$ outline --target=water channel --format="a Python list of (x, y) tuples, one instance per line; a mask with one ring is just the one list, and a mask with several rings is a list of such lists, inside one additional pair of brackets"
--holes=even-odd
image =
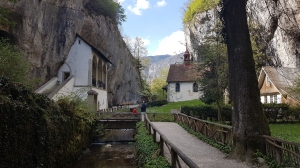
[(104, 138), (100, 139), (91, 145), (88, 149), (83, 152), (83, 154), (75, 164), (72, 168), (134, 168), (134, 159), (135, 147), (133, 141), (134, 134), (135, 130), (131, 129), (123, 129), (121, 130), (106, 130)]

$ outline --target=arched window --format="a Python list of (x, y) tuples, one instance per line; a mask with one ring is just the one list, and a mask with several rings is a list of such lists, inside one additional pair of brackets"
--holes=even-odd
[(175, 90), (176, 92), (180, 92), (180, 84), (178, 83), (176, 83), (176, 87)]
[(193, 85), (193, 92), (198, 92), (198, 85), (199, 84), (195, 83)]

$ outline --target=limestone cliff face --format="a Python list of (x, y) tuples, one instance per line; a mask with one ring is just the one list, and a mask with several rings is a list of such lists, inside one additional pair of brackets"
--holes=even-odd
[[(259, 28), (258, 33), (259, 31), (261, 37), (260, 41), (265, 47), (266, 45), (265, 51), (267, 55), (271, 57), (273, 61), (273, 65), (277, 66), (290, 67), (300, 67), (300, 48), (300, 2), (296, 0), (267, 0), (263, 1), (255, 0), (249, 0), (247, 3), (248, 15), (251, 20)], [(193, 41), (193, 36), (197, 37), (196, 40), (198, 44), (202, 42), (204, 35), (202, 34), (207, 34), (211, 33), (210, 27), (214, 26), (216, 16), (214, 10), (210, 10), (205, 12), (197, 14), (194, 18), (194, 21), (188, 25), (187, 25), (186, 29), (187, 39)]]
[(69, 51), (76, 38), (77, 33), (92, 45), (103, 53), (113, 64), (108, 70), (108, 95), (109, 103), (115, 104), (127, 101), (134, 101), (139, 99), (137, 92), (140, 88), (140, 80), (138, 71), (133, 65), (131, 61), (132, 57), (123, 41), (117, 26), (108, 18), (100, 15), (95, 15), (89, 12), (85, 7), (87, 0), (29, 0), (19, 0), (16, 4), (5, 1), (0, 1), (0, 6), (8, 9), (12, 11), (11, 19), (18, 24), (13, 28), (0, 25), (0, 31), (8, 33), (13, 36), (15, 42), (27, 56), (28, 59), (32, 66), (32, 77), (36, 77), (40, 78), (45, 82), (53, 77), (57, 75), (57, 71), (67, 57)]

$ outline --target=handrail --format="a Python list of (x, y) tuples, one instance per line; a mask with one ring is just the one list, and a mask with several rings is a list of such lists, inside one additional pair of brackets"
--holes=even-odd
[(174, 113), (175, 122), (181, 122), (191, 128), (192, 130), (205, 136), (222, 145), (224, 145), (232, 147), (233, 143), (233, 141), (232, 126), (226, 125), (221, 124), (203, 120), (193, 117), (180, 113)]
[(182, 113), (174, 113), (174, 115), (178, 114), (176, 115), (182, 115), (190, 118), (196, 120), (206, 123), (211, 124), (222, 127), (229, 129), (232, 129), (232, 126), (221, 124), (213, 122), (209, 122), (211, 121), (204, 120), (190, 116), (187, 115)]
[(263, 135), (266, 141), (266, 151), (269, 156), (273, 158), (279, 163), (286, 162), (292, 164), (288, 166), (292, 166), (299, 167), (300, 165), (300, 144), (298, 143), (286, 141), (281, 139), (265, 135)]
[[(165, 135), (154, 126), (148, 118), (147, 114), (145, 115), (146, 121), (146, 126), (149, 132), (151, 133), (151, 129), (152, 127), (154, 134), (153, 139), (156, 143), (156, 134), (157, 132), (160, 136), (160, 142), (158, 143), (163, 144), (163, 142), (164, 142), (171, 147), (171, 161), (172, 167), (176, 167), (176, 162), (179, 166), (180, 164), (178, 159), (178, 155), (190, 168), (198, 168), (199, 166), (197, 165), (188, 157), (178, 148), (170, 141), (167, 139)], [(161, 155), (163, 155), (163, 145), (160, 145), (161, 151)]]

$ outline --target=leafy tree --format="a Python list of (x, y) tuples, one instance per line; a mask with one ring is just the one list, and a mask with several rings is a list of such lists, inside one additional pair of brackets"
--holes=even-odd
[(166, 98), (166, 94), (163, 90), (162, 88), (167, 85), (166, 78), (167, 80), (167, 76), (169, 69), (169, 67), (164, 67), (166, 68), (162, 68), (159, 72), (159, 73), (158, 77), (154, 78), (151, 82), (151, 93), (154, 95), (156, 95), (156, 99), (159, 100), (165, 100)]
[(5, 39), (1, 39), (0, 42), (0, 76), (4, 78), (4, 76), (9, 78), (13, 81), (25, 84), (27, 85), (31, 83), (31, 81), (29, 78), (29, 64), (25, 59), (22, 54), (18, 51), (17, 47), (11, 44)]
[(95, 13), (95, 14), (102, 15), (109, 17), (113, 20), (118, 24), (121, 25), (122, 23), (122, 22), (126, 21), (126, 17), (124, 8), (118, 3), (112, 0), (88, 0), (90, 1), (86, 4), (86, 8)]
[(229, 69), (230, 87), (230, 97), (233, 108), (232, 122), (233, 132), (233, 138), (234, 142), (233, 146), (233, 150), (231, 154), (231, 158), (250, 159), (258, 148), (261, 152), (265, 150), (265, 141), (262, 135), (270, 135), (270, 130), (266, 118), (263, 113), (262, 106), (260, 99), (260, 93), (259, 93), (257, 77), (255, 71), (255, 63), (253, 58), (253, 54), (247, 21), (246, 10), (246, 1), (236, 0), (222, 0), (221, 5), (222, 5), (221, 12), (221, 19), (224, 25), (224, 35), (227, 45)]

